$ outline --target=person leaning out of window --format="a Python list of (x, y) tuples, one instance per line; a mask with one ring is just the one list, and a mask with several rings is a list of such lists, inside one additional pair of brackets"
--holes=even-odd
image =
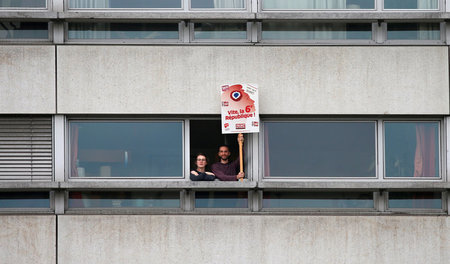
[(196, 155), (196, 162), (195, 160), (196, 169), (192, 170), (190, 173), (190, 179), (193, 181), (214, 181), (216, 177), (215, 176), (212, 172), (210, 172), (206, 171), (206, 167), (208, 163), (206, 155), (200, 153)]

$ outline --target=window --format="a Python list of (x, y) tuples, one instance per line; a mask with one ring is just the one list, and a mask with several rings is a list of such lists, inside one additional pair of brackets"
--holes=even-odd
[(194, 23), (194, 40), (248, 40), (247, 31), (247, 23), (216, 23), (202, 22), (200, 23)]
[(28, 208), (37, 209), (50, 209), (50, 192), (0, 192), (0, 209)]
[(244, 191), (203, 191), (199, 192), (195, 192), (195, 208), (249, 208), (248, 197), (248, 192)]
[(344, 177), (360, 177), (367, 178), (376, 176), (376, 147), (375, 122), (264, 122), (264, 177), (310, 177), (314, 178), (323, 177), (339, 178)]
[(436, 192), (389, 192), (389, 200), (388, 207), (394, 209), (394, 208), (409, 209), (442, 209), (442, 193)]
[(9, 21), (2, 21), (0, 24), (0, 40), (17, 39), (28, 39), (45, 40), (49, 40), (49, 24), (45, 22), (31, 22)]
[(363, 24), (347, 23), (315, 23), (293, 22), (262, 22), (262, 40), (351, 40), (372, 40), (372, 27), (370, 23)]
[(214, 9), (244, 9), (246, 0), (191, 0), (191, 8)]
[(439, 122), (385, 122), (385, 171), (386, 177), (439, 177), (439, 170), (440, 166), (439, 161)]
[(100, 192), (85, 191), (81, 192), (69, 192), (68, 207), (71, 208), (144, 208), (180, 208), (180, 192), (172, 191), (145, 192), (129, 191), (104, 191)]
[(438, 9), (438, 0), (384, 0), (384, 8), (387, 9)]
[(18, 117), (4, 117), (0, 116), (0, 182), (1, 180), (50, 181), (53, 179), (52, 147), (52, 121), (51, 117), (40, 116)]
[(172, 39), (179, 40), (179, 27), (177, 23), (69, 23), (68, 28), (68, 39)]
[(92, 9), (93, 8), (101, 9), (112, 8), (124, 9), (129, 8), (182, 8), (182, 0), (163, 0), (165, 1), (157, 0), (125, 0), (127, 1), (119, 0), (96, 0), (92, 1), (78, 0), (69, 0), (69, 8), (75, 9), (80, 8), (88, 8)]
[(441, 40), (440, 29), (440, 23), (387, 23), (387, 39), (390, 40)]
[(283, 9), (287, 10), (298, 9), (296, 10), (307, 9), (374, 9), (374, 0), (263, 0), (263, 9), (268, 10), (272, 9), (277, 10)]
[(46, 8), (47, 0), (0, 0), (0, 8)]
[(336, 209), (355, 208), (363, 208), (374, 209), (373, 193), (343, 192), (286, 192), (264, 191), (263, 194), (263, 208), (332, 208)]
[(106, 121), (102, 122), (70, 121), (70, 155), (71, 177), (148, 177), (183, 178), (183, 125), (182, 121), (162, 122), (134, 122)]

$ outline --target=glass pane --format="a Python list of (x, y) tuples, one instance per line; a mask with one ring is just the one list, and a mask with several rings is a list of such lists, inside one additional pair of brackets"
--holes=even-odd
[(442, 202), (441, 198), (442, 194), (437, 192), (417, 192), (413, 193), (407, 192), (389, 192), (389, 208), (398, 208), (421, 209), (442, 209)]
[(195, 207), (198, 208), (248, 208), (248, 192), (213, 192), (195, 192)]
[(247, 29), (245, 23), (194, 23), (194, 38), (197, 39), (247, 39)]
[(194, 8), (218, 8), (237, 9), (241, 9), (245, 8), (245, 1), (247, 0), (191, 0), (191, 7)]
[(84, 0), (69, 0), (69, 8), (181, 8), (181, 0), (163, 0), (165, 1), (157, 0), (92, 0), (88, 1)]
[(49, 39), (48, 27), (48, 23), (44, 22), (22, 22), (8, 21), (0, 22), (0, 39)]
[(348, 192), (344, 193), (340, 192), (332, 193), (324, 193), (282, 192), (263, 192), (263, 208), (374, 208), (373, 195), (372, 193), (354, 193)]
[(375, 167), (376, 162), (375, 155), (375, 122), (264, 122), (264, 165), (265, 177), (375, 177)]
[(0, 0), (0, 7), (13, 8), (45, 8), (46, 6), (47, 0)]
[(68, 35), (69, 39), (179, 39), (178, 24), (176, 23), (167, 24), (159, 23), (69, 23), (69, 30)]
[(374, 0), (263, 0), (263, 9), (374, 9)]
[(172, 191), (156, 192), (119, 192), (69, 192), (69, 208), (180, 208), (180, 193)]
[(440, 31), (440, 23), (389, 23), (387, 26), (387, 39), (390, 40), (441, 40)]
[(182, 140), (182, 122), (70, 122), (71, 177), (183, 177), (183, 166), (182, 155), (183, 151)]
[(371, 24), (356, 24), (334, 23), (314, 23), (292, 22), (262, 22), (262, 39), (267, 40), (277, 39), (292, 40), (336, 40), (340, 39), (344, 40), (349, 39), (363, 39), (370, 40), (372, 37), (372, 28)]
[(50, 208), (50, 196), (49, 192), (0, 192), (0, 208)]
[(438, 0), (385, 0), (384, 3), (384, 8), (387, 9), (438, 9)]
[(439, 122), (385, 122), (385, 168), (387, 177), (439, 177)]

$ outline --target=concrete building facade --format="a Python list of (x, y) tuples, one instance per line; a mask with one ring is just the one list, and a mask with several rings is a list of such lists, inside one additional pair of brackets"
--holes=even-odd
[[(450, 258), (449, 134), (450, 100), (449, 88), (450, 0), (306, 0), (302, 1), (238, 0), (129, 0), (0, 1), (0, 263), (336, 263), (448, 263)], [(261, 132), (245, 135), (245, 182), (193, 182), (188, 178), (197, 152), (205, 152), (212, 164), (219, 144), (228, 143), (235, 158), (235, 137), (220, 135), (220, 86), (226, 83), (254, 83), (259, 85)]]

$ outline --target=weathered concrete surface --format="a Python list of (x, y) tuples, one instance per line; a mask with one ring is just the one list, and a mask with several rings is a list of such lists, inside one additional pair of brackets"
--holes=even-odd
[(58, 256), (58, 263), (72, 264), (131, 263), (290, 263), (354, 263), (377, 264), (408, 263), (447, 264), (450, 257), (450, 217), (429, 216), (257, 216), (111, 216), (72, 216), (65, 215), (59, 216), (58, 233), (59, 237)]
[(55, 46), (26, 46), (12, 45), (6, 46), (0, 46), (0, 113), (34, 114), (37, 113), (56, 113), (56, 99), (55, 94), (56, 90), (55, 83)]
[(56, 263), (56, 216), (14, 216), (0, 215), (0, 264), (31, 264), (44, 263), (49, 264)]
[(244, 82), (257, 83), (260, 88), (260, 113), (266, 114), (449, 114), (449, 102), (448, 48), (444, 47), (321, 47), (217, 46), (58, 46), (58, 112), (62, 114), (73, 113), (207, 114), (220, 114), (219, 88), (222, 83)]

